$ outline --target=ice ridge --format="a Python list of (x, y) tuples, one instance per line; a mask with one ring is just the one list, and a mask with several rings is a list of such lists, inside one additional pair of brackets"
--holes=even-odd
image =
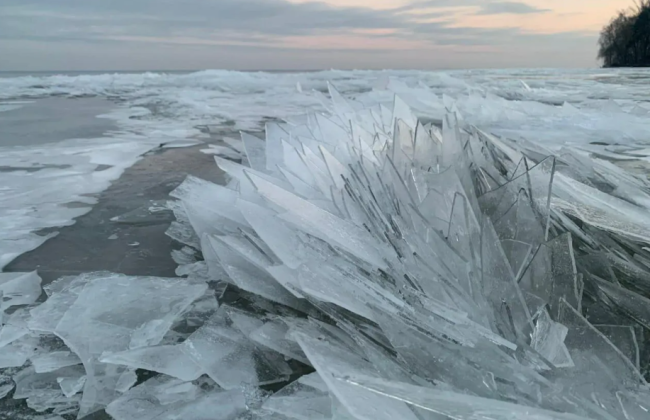
[(424, 123), (398, 95), (391, 103), (360, 104), (344, 97), (330, 85), (329, 112), (266, 126), (266, 140), (243, 133), (243, 164), (219, 156), (214, 159), (230, 179), (224, 187), (191, 176), (173, 192), (175, 221), (168, 234), (188, 247), (174, 254), (183, 277), (170, 279), (98, 273), (62, 278), (46, 287), (47, 301), (36, 303), (42, 289), (37, 274), (1, 274), (3, 325), (0, 331), (0, 365), (15, 372), (0, 384), (0, 391), (38, 411), (81, 418), (102, 409), (116, 420), (155, 419), (395, 420), (480, 419), (644, 420), (650, 417), (650, 340), (650, 223), (648, 182), (611, 164), (570, 149), (555, 155), (534, 142), (499, 137), (466, 123), (450, 98), (442, 98), (447, 113), (439, 123)]

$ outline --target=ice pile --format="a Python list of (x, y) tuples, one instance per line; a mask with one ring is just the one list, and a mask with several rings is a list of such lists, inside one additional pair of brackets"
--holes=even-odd
[[(216, 156), (216, 162), (231, 178), (225, 187), (190, 177), (173, 192), (176, 219), (167, 234), (187, 246), (174, 254), (182, 279), (136, 278), (99, 272), (60, 280), (48, 286), (45, 303), (9, 314), (0, 333), (2, 343), (17, 350), (3, 351), (3, 367), (21, 367), (26, 360), (32, 361), (12, 378), (17, 385), (12, 398), (26, 398), (30, 407), (62, 414), (79, 412), (79, 418), (103, 408), (115, 419), (431, 420), (440, 419), (647, 419), (650, 414), (648, 383), (650, 316), (650, 221), (648, 184), (611, 164), (568, 149), (554, 156), (537, 144), (496, 137), (467, 124), (451, 102), (441, 124), (423, 123), (398, 96), (392, 103), (361, 106), (330, 89), (334, 112), (267, 124), (265, 141), (249, 134), (241, 135), (245, 157), (241, 164)], [(9, 278), (0, 287), (10, 306), (34, 303), (41, 285), (35, 280), (20, 289)]]

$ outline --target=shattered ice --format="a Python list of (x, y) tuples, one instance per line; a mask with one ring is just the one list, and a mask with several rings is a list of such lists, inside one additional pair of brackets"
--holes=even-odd
[[(38, 411), (84, 415), (103, 409), (115, 419), (293, 419), (380, 420), (487, 419), (644, 420), (650, 415), (650, 253), (650, 186), (646, 180), (601, 159), (619, 153), (613, 148), (592, 153), (569, 146), (553, 151), (538, 142), (509, 138), (506, 130), (473, 126), (452, 98), (390, 80), (382, 84), (400, 93), (388, 101), (352, 101), (330, 86), (328, 112), (266, 124), (266, 139), (243, 133), (241, 146), (208, 150), (229, 179), (225, 186), (190, 177), (171, 194), (176, 200), (168, 205), (176, 217), (167, 234), (186, 247), (173, 252), (180, 278), (131, 277), (103, 272), (61, 278), (46, 287), (47, 300), (39, 305), (40, 280), (35, 273), (0, 276), (4, 316), (0, 337), (0, 365), (20, 369), (10, 380), (0, 381), (0, 394), (11, 394)], [(479, 97), (472, 96), (462, 104), (464, 110), (487, 113)], [(568, 115), (590, 111), (566, 104), (560, 109)], [(245, 155), (240, 164), (230, 160), (241, 152)], [(427, 119), (421, 109), (438, 112)], [(524, 83), (528, 95), (535, 89)]]

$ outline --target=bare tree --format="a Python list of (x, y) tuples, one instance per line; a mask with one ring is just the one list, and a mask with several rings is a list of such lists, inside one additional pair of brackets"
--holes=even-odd
[(598, 57), (603, 60), (604, 67), (650, 66), (650, 0), (638, 0), (635, 5), (636, 7), (627, 12), (622, 11), (606, 25), (600, 33)]

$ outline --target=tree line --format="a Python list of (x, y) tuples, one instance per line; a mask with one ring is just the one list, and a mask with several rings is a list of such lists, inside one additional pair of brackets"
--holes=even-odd
[(598, 58), (603, 60), (604, 67), (650, 67), (650, 0), (639, 0), (634, 8), (628, 11), (620, 11), (600, 33)]

